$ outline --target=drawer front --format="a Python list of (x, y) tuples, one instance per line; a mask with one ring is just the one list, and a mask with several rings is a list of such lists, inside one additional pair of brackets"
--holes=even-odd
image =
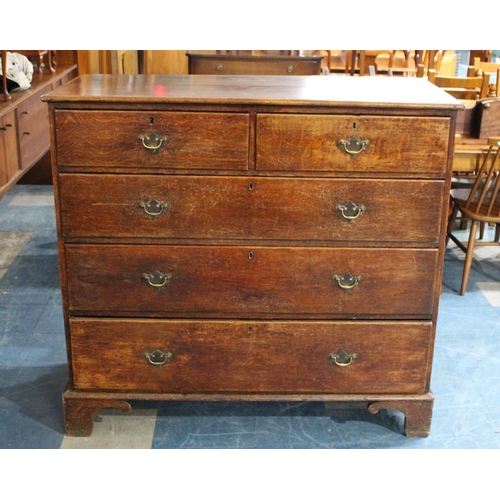
[(69, 244), (65, 247), (70, 310), (77, 314), (100, 315), (150, 315), (154, 316), (199, 314), (208, 317), (257, 317), (261, 315), (303, 316), (312, 315), (357, 318), (361, 316), (386, 317), (401, 315), (430, 318), (435, 292), (435, 273), (438, 255), (438, 250), (282, 247), (180, 246), (87, 245)]
[(190, 62), (190, 74), (197, 74), (228, 75), (319, 75), (321, 71), (320, 61), (292, 59), (288, 60), (257, 58), (252, 59), (248, 58), (243, 58), (239, 60), (229, 60), (226, 58), (218, 58), (214, 57), (209, 59), (195, 59)]
[(308, 179), (223, 177), (191, 177), (140, 175), (104, 175), (60, 174), (61, 209), (63, 234), (68, 237), (131, 237), (209, 239), (302, 241), (399, 242), (422, 243), (438, 246), (444, 181)]
[(258, 170), (275, 170), (359, 172), (381, 172), (404, 174), (428, 173), (445, 175), (446, 169), (450, 122), (447, 118), (326, 115), (261, 114), (257, 115), (257, 151), (256, 166)]
[(41, 96), (49, 92), (52, 88), (48, 86), (42, 89), (28, 99), (20, 103), (17, 110), (18, 115), (19, 140), (21, 155), (21, 165), (23, 169), (28, 167), (47, 151), (50, 145), (50, 129), (49, 125), (47, 104), (41, 101)]
[(56, 129), (57, 159), (59, 166), (123, 167), (146, 168), (157, 167), (177, 169), (238, 169), (243, 170), (248, 169), (249, 115), (242, 113), (155, 112), (95, 111), (61, 111), (55, 113)]
[(423, 393), (427, 391), (432, 325), (426, 322), (294, 322), (169, 321), (79, 318), (70, 320), (71, 356), (75, 389), (179, 392), (186, 393), (220, 392), (317, 393)]

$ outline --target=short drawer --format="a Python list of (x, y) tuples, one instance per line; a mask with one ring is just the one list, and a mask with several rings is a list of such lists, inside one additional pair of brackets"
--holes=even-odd
[(351, 248), (190, 246), (105, 245), (68, 244), (65, 249), (70, 310), (76, 314), (99, 315), (149, 315), (153, 316), (178, 315), (196, 315), (208, 317), (258, 317), (262, 315), (304, 317), (311, 314), (317, 317), (392, 317), (396, 315), (430, 318), (435, 294), (438, 250), (422, 249), (369, 249)]
[(177, 169), (239, 169), (244, 170), (248, 168), (249, 114), (241, 113), (163, 112), (58, 110), (55, 114), (56, 129), (57, 161), (60, 166), (122, 167), (146, 168), (157, 167)]
[(73, 318), (70, 322), (71, 360), (74, 388), (85, 390), (115, 390), (196, 393), (212, 392), (299, 393), (407, 393), (418, 394), (428, 391), (429, 363), (432, 333), (432, 324), (428, 322), (288, 322), (175, 321)]
[(183, 239), (254, 240), (351, 242), (400, 242), (438, 245), (444, 186), (444, 180), (388, 180), (300, 179), (256, 177), (115, 175), (60, 174), (61, 211), (63, 234), (68, 237), (157, 238)]
[(445, 174), (446, 170), (450, 123), (449, 118), (431, 117), (366, 116), (291, 114), (264, 114), (257, 115), (257, 149), (256, 166), (258, 170), (334, 171), (339, 172), (380, 172), (404, 174)]

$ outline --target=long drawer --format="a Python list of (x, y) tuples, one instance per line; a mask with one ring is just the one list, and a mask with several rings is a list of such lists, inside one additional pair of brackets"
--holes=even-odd
[(428, 390), (428, 367), (430, 355), (432, 324), (427, 322), (307, 322), (178, 321), (78, 318), (70, 320), (70, 341), (74, 385), (75, 389), (128, 390), (197, 393), (209, 392), (310, 393), (421, 393)]
[(426, 117), (368, 116), (289, 114), (258, 114), (257, 119), (257, 149), (256, 166), (258, 170), (283, 171), (290, 170), (303, 171), (367, 172), (409, 174), (432, 174), (444, 177), (446, 170), (450, 122), (449, 118)]
[(206, 239), (308, 241), (399, 242), (438, 246), (444, 181), (315, 179), (268, 178), (259, 177), (108, 175), (60, 174), (62, 230), (65, 237), (76, 237)]
[(245, 113), (160, 112), (128, 111), (86, 111), (82, 110), (66, 111), (55, 112), (57, 155), (58, 166), (128, 167), (141, 168), (160, 167), (164, 168), (199, 169), (246, 170), (248, 166), (249, 142), (249, 115)]
[(274, 315), (272, 317), (317, 315), (327, 317), (334, 315), (347, 318), (404, 316), (430, 318), (435, 294), (435, 272), (439, 251), (430, 249), (373, 249), (351, 248), (215, 246), (84, 245), (69, 243), (66, 247), (66, 263), (70, 310), (76, 314), (99, 315), (140, 315), (165, 316), (198, 314), (207, 317), (257, 317), (261, 315)]

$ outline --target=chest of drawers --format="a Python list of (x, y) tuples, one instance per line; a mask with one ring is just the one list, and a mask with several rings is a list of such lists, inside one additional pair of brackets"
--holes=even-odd
[(425, 80), (408, 78), (152, 76), (103, 75), (82, 77), (44, 97), (50, 108), (60, 264), (70, 377), (63, 399), (67, 434), (84, 436), (92, 432), (94, 411), (107, 406), (130, 410), (130, 400), (340, 401), (365, 404), (369, 412), (391, 407), (404, 412), (406, 436), (424, 436), (430, 432), (433, 396), (429, 388), (445, 240), (444, 236), (456, 115), (459, 103)]

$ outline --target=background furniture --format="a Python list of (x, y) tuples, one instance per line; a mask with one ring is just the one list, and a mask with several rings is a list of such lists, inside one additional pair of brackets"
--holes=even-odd
[[(447, 234), (447, 240), (451, 238), (466, 255), (461, 286), (460, 295), (465, 295), (475, 246), (480, 245), (499, 245), (500, 227), (500, 177), (499, 173), (500, 137), (488, 139), (488, 150), (478, 171), (473, 182), (465, 184), (460, 189), (453, 189), (451, 193), (451, 200), (453, 208), (449, 220)], [(472, 220), (468, 243), (464, 245), (453, 233), (454, 226), (459, 211), (466, 218)], [(479, 223), (488, 224), (495, 224), (496, 228), (495, 240), (491, 242), (475, 240)]]
[(456, 173), (463, 173), (468, 172), (473, 173), (478, 171), (489, 148), (486, 141), (473, 138), (462, 137), (458, 137), (456, 141), (454, 150), (453, 171)]
[(50, 134), (47, 109), (47, 105), (41, 101), (41, 96), (74, 78), (77, 74), (77, 64), (59, 65), (54, 72), (34, 73), (30, 89), (24, 91), (12, 93), (9, 100), (0, 102), (0, 198), (34, 165), (49, 151), (50, 143)]
[(500, 97), (500, 63), (488, 62), (481, 61), (480, 58), (476, 57), (473, 62), (473, 65), (476, 71), (482, 70), (481, 71), (490, 75), (490, 79), (488, 97)]
[[(52, 50), (25, 50), (21, 51), (17, 50), (11, 50), (8, 52), (17, 52), (29, 58), (36, 65), (34, 72), (43, 73), (43, 68), (46, 66), (51, 73), (55, 72), (55, 69), (57, 65), (56, 60), (56, 51)], [(6, 77), (7, 73), (6, 69), (7, 63), (7, 50), (1, 50), (2, 66), (2, 83), (4, 98), (4, 100), (10, 100), (11, 97), (7, 87), (7, 79)], [(44, 56), (47, 56), (47, 66), (44, 62)]]
[(7, 50), (1, 50), (2, 66), (2, 84), (4, 99), (6, 101), (11, 99), (10, 93), (8, 92), (7, 77)]
[(227, 53), (203, 54), (191, 52), (187, 52), (189, 63), (189, 74), (210, 74), (233, 75), (320, 75), (322, 56), (316, 56), (284, 55), (269, 55), (241, 54), (239, 50), (232, 53)]
[[(94, 410), (107, 406), (130, 410), (129, 400), (246, 400), (337, 401), (364, 406), (373, 414), (386, 407), (405, 412), (407, 436), (423, 436), (429, 434), (433, 403), (430, 382), (433, 343), (445, 244), (444, 222), (447, 212), (455, 118), (459, 103), (425, 80), (413, 78), (333, 78), (299, 77), (288, 79), (270, 76), (215, 76), (86, 75), (44, 97), (49, 104), (53, 131), (55, 189), (63, 299), (71, 378), (63, 398), (68, 435), (90, 435)], [(151, 91), (153, 85), (169, 89), (161, 99)]]
[(345, 73), (347, 74), (354, 75), (357, 71), (361, 77), (362, 76), (369, 73), (369, 68), (373, 68), (377, 71), (377, 66), (376, 61), (379, 56), (387, 56), (388, 59), (387, 68), (393, 68), (395, 51), (391, 50), (348, 50), (345, 56)]
[[(188, 74), (188, 58), (185, 50), (146, 50), (142, 51), (130, 51), (137, 54), (130, 57), (139, 59), (135, 73), (142, 74)], [(80, 50), (78, 54), (78, 65), (80, 74), (109, 74), (116, 73), (115, 69), (123, 51), (97, 50)], [(345, 73), (345, 56), (348, 51), (342, 50), (305, 50), (300, 52), (307, 56), (323, 56), (322, 67), (333, 73)], [(411, 68), (423, 63), (426, 51), (409, 50), (409, 51), (396, 50), (394, 58), (394, 74), (406, 69), (407, 64)], [(454, 76), (455, 72), (457, 56), (453, 50), (446, 50), (443, 54), (439, 69), (439, 74)], [(382, 56), (377, 62), (382, 72), (387, 65)], [(216, 53), (216, 51), (198, 50), (195, 53)], [(268, 51), (251, 51), (241, 51), (242, 52), (259, 53)], [(433, 60), (434, 68), (436, 68), (436, 55)], [(420, 59), (415, 61), (418, 52)], [(123, 72), (128, 73), (134, 70), (126, 70)], [(297, 51), (285, 51), (291, 53)], [(436, 54), (440, 51), (432, 51)], [(58, 50), (58, 61), (60, 56)], [(279, 53), (284, 51), (274, 51)]]
[(331, 73), (345, 73), (353, 75), (382, 74), (412, 76), (425, 76), (429, 69), (434, 69), (439, 74), (454, 75), (456, 58), (453, 51), (425, 50), (355, 50), (339, 51), (328, 50), (322, 51), (327, 54), (326, 63)]
[(469, 67), (467, 76), (463, 77), (453, 76), (445, 76), (439, 75), (436, 71), (432, 69), (428, 71), (428, 80), (432, 83), (441, 88), (451, 95), (458, 99), (465, 99), (476, 100), (488, 97), (489, 79), (489, 74), (487, 73), (477, 76), (475, 74), (475, 67)]
[(16, 52), (22, 54), (27, 57), (31, 60), (35, 67), (35, 72), (43, 73), (44, 68), (53, 73), (57, 67), (56, 54), (56, 50), (12, 50), (9, 52)]

